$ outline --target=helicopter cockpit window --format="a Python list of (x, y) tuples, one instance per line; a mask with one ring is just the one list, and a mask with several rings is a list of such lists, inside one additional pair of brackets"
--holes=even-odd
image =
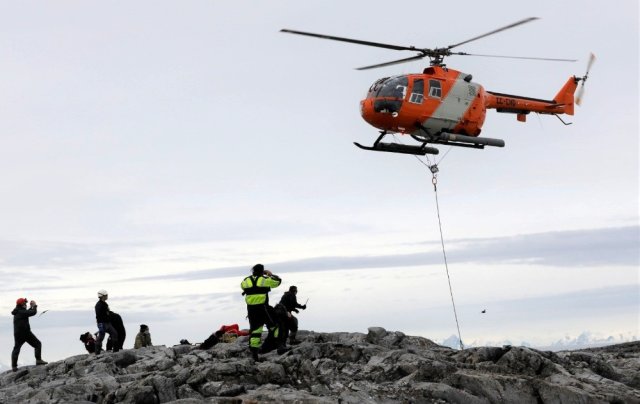
[(424, 96), (424, 83), (423, 79), (415, 79), (413, 83), (413, 87), (409, 102), (417, 104), (421, 104), (423, 100)]
[(403, 99), (405, 98), (408, 85), (408, 80), (407, 76), (400, 76), (396, 77), (390, 78), (383, 82), (381, 87), (376, 95), (378, 97), (389, 97), (399, 99)]
[(429, 96), (435, 98), (441, 98), (441, 94), (442, 92), (441, 88), (441, 84), (439, 80), (429, 80)]
[(367, 98), (375, 98), (377, 93), (380, 89), (382, 87), (382, 83), (388, 79), (390, 77), (385, 77), (376, 81), (369, 89), (367, 96)]

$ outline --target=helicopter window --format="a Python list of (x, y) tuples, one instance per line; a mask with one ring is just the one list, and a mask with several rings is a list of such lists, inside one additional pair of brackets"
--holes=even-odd
[(369, 89), (368, 94), (368, 98), (372, 98), (376, 96), (376, 94), (380, 89), (382, 87), (382, 83), (390, 77), (385, 77), (378, 80), (373, 84), (371, 86)]
[(432, 97), (437, 98), (441, 98), (441, 93), (442, 93), (440, 81), (436, 80), (429, 80), (429, 96)]
[(408, 84), (408, 78), (404, 76), (397, 77), (391, 78), (382, 83), (382, 86), (378, 92), (376, 97), (390, 97), (394, 98), (403, 99), (406, 95)]
[(424, 83), (423, 79), (415, 79), (413, 83), (413, 87), (409, 102), (420, 104), (422, 103), (424, 96)]

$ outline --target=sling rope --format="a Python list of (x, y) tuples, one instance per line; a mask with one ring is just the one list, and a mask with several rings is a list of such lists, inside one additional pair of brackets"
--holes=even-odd
[(458, 334), (460, 349), (464, 349), (456, 308), (454, 298), (449, 272), (447, 259), (443, 235), (441, 217), (439, 208), (439, 204), (437, 190), (437, 178), (438, 168), (436, 164), (432, 164), (429, 168), (432, 173), (432, 183), (434, 187), (434, 192), (435, 196), (440, 235), (443, 255), (450, 293), (454, 315), (456, 323)]
[(438, 171), (440, 171), (437, 164), (442, 162), (447, 155), (451, 150), (451, 146), (438, 163), (432, 163), (428, 156), (426, 156), (428, 164), (421, 160), (418, 156), (414, 155), (417, 160), (431, 171), (431, 182), (433, 185), (433, 192), (436, 198), (436, 211), (438, 215), (438, 227), (440, 230), (440, 243), (442, 246), (442, 255), (444, 258), (444, 266), (447, 272), (447, 281), (449, 284), (449, 293), (451, 296), (451, 304), (453, 307), (453, 316), (456, 321), (456, 327), (458, 331), (458, 342), (460, 345), (460, 349), (464, 349), (464, 345), (462, 342), (462, 335), (460, 332), (460, 323), (458, 320), (458, 313), (456, 310), (456, 303), (453, 297), (453, 289), (451, 285), (451, 276), (449, 276), (449, 264), (447, 261), (447, 253), (444, 247), (444, 236), (442, 232), (442, 220), (440, 217), (440, 204), (438, 200)]
[[(433, 165), (427, 155), (426, 157), (428, 164), (423, 161), (416, 155), (413, 155), (419, 162), (427, 167), (432, 174), (432, 183), (434, 187), (434, 193), (435, 197), (441, 242), (442, 249), (448, 283), (457, 330), (460, 349), (464, 349), (463, 341), (462, 340), (458, 318), (454, 298), (448, 266), (442, 227), (437, 190), (437, 174), (439, 169), (437, 164), (441, 163), (452, 149), (451, 146), (437, 163), (434, 161)], [(398, 140), (394, 134), (394, 139)]]

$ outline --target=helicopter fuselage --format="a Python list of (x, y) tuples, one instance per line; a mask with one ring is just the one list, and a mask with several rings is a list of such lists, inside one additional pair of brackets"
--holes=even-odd
[(545, 114), (573, 114), (573, 95), (578, 82), (574, 76), (570, 78), (553, 100), (545, 100), (486, 91), (482, 85), (472, 82), (471, 75), (441, 66), (432, 66), (425, 69), (422, 74), (411, 74), (384, 78), (377, 81), (371, 86), (365, 99), (361, 101), (361, 112), (363, 119), (373, 126), (388, 133), (399, 133), (415, 135), (421, 137), (449, 133), (475, 137), (479, 135), (485, 120), (487, 109), (495, 109), (499, 112), (516, 114), (519, 121), (525, 121), (527, 113), (534, 112)]

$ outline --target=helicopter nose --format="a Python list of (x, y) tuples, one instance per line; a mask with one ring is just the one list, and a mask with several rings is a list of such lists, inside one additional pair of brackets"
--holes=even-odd
[(364, 120), (371, 125), (379, 129), (391, 131), (398, 131), (399, 122), (398, 120), (400, 113), (401, 101), (369, 98), (361, 101), (361, 114)]

